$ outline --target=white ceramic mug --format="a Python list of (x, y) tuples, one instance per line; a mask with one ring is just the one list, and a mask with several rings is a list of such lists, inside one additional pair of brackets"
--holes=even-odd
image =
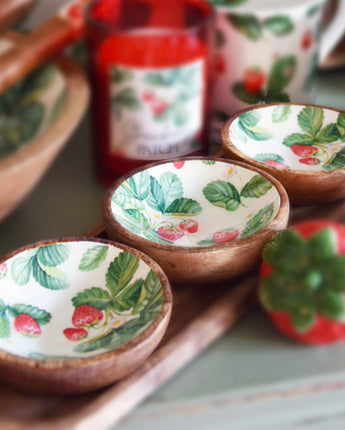
[(211, 141), (219, 143), (220, 139), (220, 129), (224, 120), (233, 113), (251, 105), (288, 101), (312, 104), (315, 100), (315, 87), (317, 66), (330, 53), (345, 31), (345, 0), (338, 0), (338, 7), (333, 19), (322, 32), (322, 20), (326, 0), (211, 0), (217, 7), (216, 30), (216, 43), (213, 98), (213, 116), (211, 130)]

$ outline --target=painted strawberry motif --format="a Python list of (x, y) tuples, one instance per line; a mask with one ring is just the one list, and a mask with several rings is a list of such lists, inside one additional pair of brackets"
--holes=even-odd
[(213, 234), (213, 241), (217, 243), (217, 244), (221, 244), (229, 242), (234, 240), (238, 238), (240, 234), (241, 233), (237, 230), (225, 230), (223, 231), (219, 231)]
[(252, 68), (254, 69), (249, 69), (245, 71), (244, 78), (244, 86), (247, 93), (252, 94), (257, 94), (263, 87), (266, 79), (265, 75), (261, 69), (257, 68)]
[(173, 162), (173, 164), (176, 169), (180, 169), (184, 166), (185, 162), (186, 161), (175, 161), (177, 162)]
[(163, 226), (159, 227), (157, 233), (158, 231), (159, 236), (163, 239), (170, 242), (174, 242), (180, 239), (185, 235), (184, 231), (182, 231), (176, 228)]
[(274, 160), (266, 159), (264, 163), (273, 167), (281, 168), (285, 169), (289, 169), (289, 166), (286, 165), (280, 162)]
[(164, 101), (160, 100), (156, 100), (152, 102), (150, 106), (153, 113), (157, 116), (162, 115), (166, 110), (168, 106), (168, 104)]
[(88, 336), (88, 331), (82, 328), (68, 328), (64, 330), (63, 333), (68, 340), (74, 342), (80, 341)]
[(226, 62), (222, 54), (217, 54), (215, 58), (215, 66), (214, 66), (217, 73), (224, 73), (226, 70)]
[(40, 326), (35, 319), (28, 314), (22, 313), (17, 316), (14, 321), (14, 326), (17, 331), (25, 336), (36, 337), (42, 334)]
[(314, 146), (310, 146), (304, 145), (296, 144), (292, 146), (291, 149), (296, 155), (300, 157), (305, 158), (313, 156), (318, 153), (318, 148)]
[(98, 309), (86, 304), (78, 307), (75, 310), (72, 317), (72, 322), (75, 327), (80, 328), (88, 327), (96, 324), (102, 320), (104, 316), (103, 312)]
[(0, 279), (6, 277), (8, 270), (8, 268), (6, 262), (5, 262), (1, 264), (0, 265)]
[(309, 29), (307, 30), (306, 30), (302, 37), (301, 46), (303, 50), (306, 50), (310, 48), (313, 42), (313, 35), (311, 30)]
[(322, 345), (345, 339), (345, 226), (327, 221), (320, 220), (300, 223), (287, 230), (277, 233), (264, 249), (263, 254), (264, 261), (261, 267), (259, 293), (261, 303), (276, 327), (283, 333), (294, 340), (305, 343)]
[(190, 219), (189, 220), (185, 220), (180, 222), (179, 227), (182, 230), (189, 233), (196, 233), (198, 230), (198, 222), (194, 220)]
[(147, 102), (151, 102), (155, 100), (155, 95), (153, 91), (147, 90), (148, 91), (144, 91), (143, 96), (143, 100)]
[(317, 158), (302, 158), (304, 159), (300, 159), (299, 162), (306, 165), (313, 166), (315, 166), (321, 163), (320, 162)]

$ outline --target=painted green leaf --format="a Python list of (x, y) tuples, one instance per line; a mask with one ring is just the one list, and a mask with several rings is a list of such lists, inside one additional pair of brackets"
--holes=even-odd
[(38, 324), (43, 325), (49, 323), (52, 317), (50, 313), (44, 310), (30, 305), (22, 304), (15, 304), (9, 307), (9, 311), (14, 318), (15, 318), (20, 314), (27, 314), (31, 316)]
[(345, 167), (345, 148), (342, 148), (338, 153), (334, 154), (328, 162), (323, 165), (324, 169), (328, 171), (331, 170), (339, 169)]
[(272, 121), (275, 123), (282, 123), (288, 120), (289, 117), (291, 113), (291, 109), (290, 105), (281, 105), (274, 108), (272, 114)]
[(137, 174), (127, 180), (127, 182), (130, 186), (136, 198), (142, 201), (146, 199), (149, 193), (150, 189), (150, 176), (148, 172), (149, 171), (145, 171)]
[(84, 271), (89, 271), (94, 270), (100, 266), (105, 259), (107, 254), (108, 248), (108, 246), (98, 245), (94, 247), (87, 250), (84, 254), (79, 265), (79, 270)]
[(261, 118), (261, 114), (257, 111), (253, 110), (245, 113), (240, 116), (239, 119), (240, 123), (246, 128), (253, 127), (257, 126)]
[(0, 299), (0, 313), (1, 313), (7, 309), (7, 307), (3, 300)]
[(186, 215), (190, 216), (197, 215), (201, 213), (202, 209), (199, 203), (196, 201), (192, 199), (186, 198), (182, 198), (175, 200), (165, 209), (165, 213), (176, 215)]
[(122, 291), (129, 283), (136, 272), (139, 266), (139, 258), (134, 255), (124, 251), (118, 255), (109, 266), (108, 270), (106, 274), (106, 285), (110, 291), (113, 297)]
[(48, 63), (29, 75), (25, 80), (25, 88), (26, 92), (31, 93), (36, 90), (44, 90), (50, 87), (57, 73), (57, 69), (55, 65)]
[(283, 36), (292, 32), (294, 28), (294, 25), (292, 20), (289, 16), (281, 15), (277, 15), (266, 19), (263, 24), (265, 28), (273, 33), (277, 36)]
[(218, 180), (210, 183), (203, 189), (203, 193), (205, 197), (208, 201), (214, 205), (225, 209), (230, 211), (234, 211), (239, 207), (241, 203), (239, 194), (235, 186), (228, 182)]
[(322, 4), (315, 4), (311, 6), (310, 6), (307, 11), (307, 16), (311, 17), (317, 14), (320, 10), (322, 6), (320, 5)]
[(253, 158), (256, 160), (261, 162), (265, 162), (266, 160), (270, 160), (275, 161), (279, 163), (284, 163), (284, 158), (281, 156), (277, 154), (269, 153), (264, 153), (262, 154), (258, 154)]
[(198, 246), (203, 247), (216, 245), (216, 242), (211, 239), (206, 239), (199, 241), (197, 244)]
[(109, 292), (101, 288), (97, 287), (92, 287), (94, 288), (87, 289), (77, 294), (72, 300), (73, 306), (77, 308), (78, 307), (86, 304), (100, 310), (105, 310), (110, 303), (111, 298)]
[(127, 219), (130, 219), (130, 222), (136, 224), (139, 228), (144, 229), (150, 228), (150, 224), (148, 220), (145, 215), (141, 212), (135, 209), (126, 209), (128, 210), (123, 210), (123, 214), (125, 215)]
[(266, 129), (262, 127), (256, 126), (252, 127), (248, 127), (244, 129), (244, 130), (248, 137), (250, 137), (252, 139), (259, 141), (264, 141), (269, 139), (272, 138), (272, 134)]
[(239, 15), (235, 14), (227, 14), (226, 17), (233, 26), (240, 32), (250, 39), (255, 41), (259, 40), (262, 34), (261, 24), (255, 15), (247, 14), (243, 14)]
[(134, 196), (133, 192), (128, 188), (128, 184), (126, 183), (120, 186), (113, 195), (112, 198), (112, 202), (119, 206), (123, 209), (135, 209), (140, 210), (144, 209), (144, 206), (142, 202)]
[(65, 88), (60, 94), (56, 100), (52, 109), (52, 111), (50, 115), (49, 122), (50, 123), (54, 122), (60, 115), (61, 114), (66, 102), (67, 98), (67, 91)]
[(253, 111), (252, 112), (248, 112), (240, 116), (238, 122), (238, 126), (244, 134), (246, 134), (249, 138), (260, 141), (267, 140), (272, 137), (270, 132), (264, 128), (257, 125), (260, 120), (261, 116), (259, 112)]
[(121, 118), (122, 112), (123, 109), (127, 109), (132, 111), (136, 111), (140, 110), (142, 106), (140, 102), (134, 89), (130, 88), (125, 88), (119, 92), (113, 97), (112, 102), (112, 108), (115, 113), (117, 117)]
[(330, 143), (336, 141), (341, 138), (340, 137), (340, 133), (336, 124), (328, 124), (327, 126), (323, 128), (316, 138), (318, 143)]
[(128, 81), (132, 79), (133, 77), (133, 72), (131, 69), (127, 68), (122, 68), (114, 66), (113, 65), (110, 69), (110, 74), (111, 80), (113, 83), (118, 85)]
[(290, 102), (290, 98), (288, 94), (287, 93), (280, 90), (271, 90), (269, 89), (266, 94), (264, 100), (266, 104), (273, 103), (281, 103)]
[(43, 121), (45, 109), (44, 105), (38, 101), (33, 101), (20, 107), (10, 116), (5, 119), (7, 120), (0, 125), (0, 134), (3, 139), (14, 147), (17, 148), (24, 143), (25, 143), (35, 137), (39, 130)]
[(15, 282), (19, 285), (24, 285), (28, 283), (31, 275), (32, 265), (32, 256), (27, 254), (18, 257), (12, 262), (11, 267), (11, 276)]
[(345, 129), (345, 114), (341, 113), (339, 113), (337, 120), (337, 124), (341, 127)]
[(151, 270), (150, 270), (144, 282), (144, 286), (143, 287), (147, 293), (148, 302), (147, 306), (149, 306), (154, 303), (158, 301), (157, 300), (161, 298), (163, 293), (162, 290), (162, 286), (156, 274)]
[(290, 83), (295, 74), (296, 67), (297, 63), (296, 57), (292, 56), (287, 56), (281, 58), (274, 63), (271, 70), (269, 75), (267, 84), (268, 90), (281, 91)]
[(205, 165), (209, 165), (207, 166), (214, 165), (217, 163), (215, 161), (211, 160), (204, 160), (201, 162)]
[(53, 244), (55, 245), (50, 245), (39, 248), (37, 255), (38, 260), (45, 266), (51, 267), (59, 265), (68, 259), (70, 252), (69, 246), (61, 244)]
[(52, 266), (44, 266), (40, 260), (37, 257), (32, 259), (33, 278), (42, 286), (48, 289), (54, 290), (58, 290), (65, 289), (70, 285), (64, 273), (56, 267)]
[(321, 129), (324, 119), (324, 112), (322, 108), (309, 106), (302, 109), (298, 116), (298, 123), (302, 130), (309, 135), (314, 137), (318, 134)]
[(264, 176), (260, 175), (256, 175), (245, 185), (241, 192), (241, 197), (250, 198), (258, 198), (265, 195), (273, 186), (271, 182), (267, 180)]
[(247, 222), (246, 226), (241, 235), (241, 237), (246, 237), (260, 230), (266, 226), (271, 220), (274, 212), (274, 205), (272, 202), (271, 204), (262, 209), (254, 216)]
[(243, 83), (242, 82), (238, 82), (233, 85), (232, 90), (232, 91), (237, 98), (242, 101), (250, 105), (257, 104), (265, 100), (265, 95), (263, 91), (261, 90), (254, 94), (251, 94), (247, 92)]
[(247, 143), (248, 139), (246, 134), (244, 130), (244, 128), (240, 123), (238, 118), (237, 120), (235, 120), (231, 127), (232, 133), (233, 131), (233, 135), (242, 142), (245, 143)]
[(141, 227), (136, 224), (132, 218), (127, 218), (129, 219), (120, 216), (119, 214), (116, 214), (116, 218), (120, 224), (129, 230), (136, 234), (141, 235), (144, 233)]
[(141, 296), (142, 288), (145, 280), (139, 279), (134, 282), (134, 283), (127, 287), (121, 295), (113, 299), (111, 303), (115, 310), (119, 312), (124, 312), (128, 311), (133, 308), (137, 305)]
[(160, 237), (158, 233), (155, 231), (149, 230), (140, 231), (142, 232), (140, 233), (147, 239), (153, 241), (157, 243), (166, 244), (171, 244), (171, 242), (167, 241), (166, 241)]
[(216, 28), (215, 31), (215, 43), (217, 48), (222, 48), (226, 43), (226, 38), (224, 33), (220, 28)]
[(173, 201), (182, 197), (183, 195), (183, 187), (181, 179), (174, 173), (169, 172), (165, 172), (160, 178), (160, 182), (164, 196), (165, 200), (165, 206), (169, 206)]
[(121, 337), (117, 334), (115, 330), (111, 330), (100, 338), (84, 342), (78, 345), (73, 350), (78, 353), (85, 353), (90, 352), (97, 351), (104, 348), (108, 349), (112, 349), (120, 346), (123, 342)]
[(299, 133), (295, 133), (290, 135), (284, 139), (283, 144), (289, 147), (291, 147), (296, 144), (309, 146), (314, 145), (315, 141), (314, 138), (308, 135)]
[(150, 176), (150, 192), (147, 199), (147, 203), (152, 209), (157, 210), (161, 212), (165, 212), (164, 211), (166, 204), (162, 187), (158, 181), (157, 180), (157, 179), (152, 176)]
[(10, 323), (5, 313), (1, 313), (3, 314), (0, 314), (0, 338), (8, 338), (10, 335)]
[(25, 83), (24, 81), (20, 81), (11, 87), (3, 93), (0, 96), (0, 115), (6, 114), (7, 115), (10, 113), (16, 104), (20, 99), (20, 97), (23, 92), (24, 85)]

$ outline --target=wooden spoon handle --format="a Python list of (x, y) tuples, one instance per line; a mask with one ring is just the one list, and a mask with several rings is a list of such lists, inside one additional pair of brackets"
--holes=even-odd
[[(0, 94), (2, 93), (16, 82), (24, 77), (42, 64), (54, 58), (66, 46), (82, 37), (84, 28), (81, 10), (70, 15), (65, 8), (43, 24), (33, 32), (25, 37), (25, 39), (3, 54), (0, 58)], [(77, 6), (82, 7), (86, 0), (77, 0), (71, 3), (68, 7)]]
[(37, 0), (1, 0), (0, 11), (0, 28), (1, 30), (14, 24), (34, 6)]

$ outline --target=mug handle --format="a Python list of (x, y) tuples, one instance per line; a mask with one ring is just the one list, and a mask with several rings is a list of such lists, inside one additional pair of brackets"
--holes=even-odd
[(345, 31), (345, 0), (338, 0), (338, 6), (333, 19), (327, 27), (323, 33), (321, 40), (319, 54), (319, 62), (322, 63), (340, 40)]

